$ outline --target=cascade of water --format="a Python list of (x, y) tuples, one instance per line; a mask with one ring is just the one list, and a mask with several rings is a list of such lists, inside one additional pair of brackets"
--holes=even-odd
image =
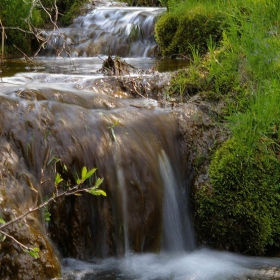
[(50, 55), (59, 55), (75, 57), (91, 57), (102, 54), (109, 55), (107, 54), (130, 57), (153, 57), (156, 53), (156, 44), (154, 38), (154, 27), (157, 16), (165, 10), (161, 8), (116, 7), (97, 7), (88, 13), (77, 18), (72, 25), (66, 28), (62, 28), (58, 31), (53, 33), (49, 42), (44, 50), (39, 54), (43, 56)]
[(165, 152), (163, 150), (159, 156), (160, 168), (160, 172), (163, 179), (164, 189), (163, 217), (163, 249), (170, 252), (170, 251), (177, 252), (189, 250), (193, 250), (195, 247), (194, 235), (189, 216), (189, 213), (186, 209), (187, 202), (185, 197), (180, 193), (183, 189), (178, 178), (175, 178), (173, 170), (169, 160)]
[[(51, 218), (49, 225), (49, 235), (63, 256), (88, 260), (94, 257), (103, 257), (123, 255), (131, 249), (135, 255), (129, 258), (108, 258), (98, 263), (81, 263), (81, 267), (74, 266), (78, 261), (69, 262), (69, 279), (95, 279), (164, 280), (195, 279), (199, 280), (234, 279), (276, 279), (280, 278), (263, 274), (279, 267), (279, 259), (264, 261), (260, 260), (256, 265), (256, 259), (244, 259), (239, 256), (198, 250), (187, 254), (181, 254), (181, 250), (191, 250), (195, 246), (186, 204), (188, 179), (192, 175), (187, 165), (188, 157), (187, 148), (181, 138), (176, 116), (172, 110), (156, 108), (156, 102), (148, 99), (137, 100), (98, 92), (94, 88), (95, 81), (84, 76), (75, 76), (35, 74), (25, 76), (21, 75), (10, 78), (2, 78), (0, 98), (0, 191), (0, 216), (7, 221), (36, 205), (38, 198), (34, 191), (34, 186), (43, 198), (53, 196), (55, 175), (52, 166), (45, 166), (53, 156), (59, 158), (68, 168), (68, 172), (63, 174), (66, 180), (73, 180), (73, 176), (85, 165), (89, 168), (98, 167), (98, 176), (104, 178), (102, 187), (108, 194), (107, 198), (93, 197), (87, 194), (60, 199), (50, 206)], [(22, 225), (13, 227), (10, 232), (26, 245), (40, 247), (40, 258), (30, 263), (29, 255), (19, 249), (18, 244), (7, 238), (1, 245), (1, 275), (3, 279), (34, 279), (35, 274), (39, 279), (48, 279), (58, 276), (59, 264), (43, 226), (42, 215), (35, 213), (22, 221)], [(116, 124), (119, 119), (118, 125), (114, 126), (114, 136), (108, 128)], [(147, 252), (158, 252), (164, 248), (163, 254), (147, 254)], [(16, 275), (11, 265), (20, 272)], [(141, 252), (146, 254), (135, 254)]]
[(120, 213), (116, 213), (121, 217), (119, 217), (121, 221), (120, 224), (121, 228), (120, 230), (122, 234), (121, 239), (123, 244), (118, 244), (117, 248), (116, 248), (118, 255), (122, 255), (127, 256), (129, 252), (129, 242), (128, 223), (128, 219), (127, 198), (126, 187), (124, 171), (123, 170), (121, 160), (121, 155), (120, 150), (118, 145), (117, 144), (116, 151), (113, 155), (114, 160), (115, 164), (117, 182), (116, 183), (117, 191), (119, 192), (120, 202)]

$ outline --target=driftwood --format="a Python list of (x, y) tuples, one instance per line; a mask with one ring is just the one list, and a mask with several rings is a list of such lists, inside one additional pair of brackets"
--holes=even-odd
[(118, 57), (114, 58), (114, 59), (109, 55), (107, 59), (103, 61), (102, 67), (99, 71), (105, 75), (109, 75), (109, 76), (113, 75), (118, 76), (123, 75), (127, 75), (134, 71), (136, 68), (122, 60)]

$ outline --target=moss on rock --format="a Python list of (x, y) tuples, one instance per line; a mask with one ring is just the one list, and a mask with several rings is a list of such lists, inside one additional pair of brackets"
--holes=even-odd
[(225, 142), (216, 153), (211, 163), (209, 172), (211, 179), (211, 187), (206, 187), (196, 192), (196, 224), (201, 243), (209, 244), (216, 248), (232, 250), (232, 251), (258, 255), (263, 254), (269, 245), (279, 246), (280, 219), (277, 211), (280, 205), (279, 187), (280, 179), (280, 162), (274, 158), (273, 151), (257, 150), (249, 157), (245, 147), (241, 147), (235, 139), (230, 139)]
[(125, 2), (129, 4), (131, 6), (151, 6), (149, 7), (157, 6), (161, 6), (161, 2), (163, 1), (157, 0), (121, 0), (121, 2)]
[(192, 13), (180, 15), (171, 13), (167, 13), (160, 18), (155, 27), (155, 36), (159, 46), (162, 56), (169, 56), (181, 54), (184, 55), (190, 55), (192, 51), (192, 47), (198, 49), (200, 53), (205, 53), (207, 50), (207, 43), (211, 37), (213, 42), (217, 42), (221, 39), (222, 33), (222, 18), (218, 12), (214, 14), (208, 14)]

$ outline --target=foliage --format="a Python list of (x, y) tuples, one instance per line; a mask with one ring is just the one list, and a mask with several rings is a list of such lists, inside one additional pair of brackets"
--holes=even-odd
[(64, 26), (68, 25), (72, 23), (75, 17), (76, 17), (80, 14), (82, 5), (88, 2), (88, 0), (61, 0), (60, 2), (59, 0), (58, 6), (61, 11), (63, 11), (63, 15), (61, 18), (61, 22)]
[(6, 38), (5, 44), (7, 53), (18, 53), (18, 50), (14, 46), (21, 49), (21, 51), (27, 54), (31, 54), (31, 45), (32, 38), (26, 19), (30, 17), (30, 23), (39, 27), (41, 26), (43, 22), (39, 10), (32, 10), (32, 1), (10, 0), (2, 0), (0, 6), (0, 18), (5, 29)]
[[(71, 195), (80, 195), (84, 192), (90, 193), (91, 195), (98, 196), (107, 196), (106, 192), (100, 189), (99, 188), (103, 181), (103, 178), (97, 178), (93, 186), (92, 177), (98, 168), (93, 168), (89, 170), (84, 166), (81, 172), (81, 177), (76, 179), (76, 185), (74, 186), (69, 185), (69, 182), (64, 184), (64, 180), (60, 174), (56, 172), (55, 177), (54, 183), (55, 191), (52, 196), (42, 203), (34, 206), (21, 215), (9, 221), (5, 221), (1, 216), (0, 219), (0, 242), (4, 242), (7, 236), (9, 238), (14, 242), (21, 246), (19, 247), (31, 256), (36, 259), (40, 257), (40, 249), (36, 247), (30, 247), (25, 245), (18, 240), (16, 238), (5, 231), (6, 228), (15, 223), (19, 222), (32, 213), (38, 211), (42, 209), (44, 210), (44, 217), (46, 222), (49, 222), (51, 218), (51, 215), (48, 209), (49, 203), (55, 202), (58, 198)], [(55, 171), (56, 169), (56, 165), (60, 160), (53, 157), (49, 162), (51, 162), (55, 159)], [(59, 185), (63, 184), (63, 190), (59, 192)], [(64, 165), (63, 169), (66, 171), (67, 169)], [(37, 194), (38, 194), (38, 191), (34, 189)], [(88, 181), (88, 184), (84, 184)]]
[[(74, 18), (79, 15), (82, 5), (88, 1), (86, 0), (60, 0), (56, 1), (52, 0), (33, 1), (29, 0), (25, 1), (21, 0), (1, 0), (0, 7), (0, 19), (5, 29), (6, 38), (5, 43), (5, 49), (6, 55), (15, 56), (22, 56), (22, 52), (30, 57), (36, 50), (38, 44), (35, 39), (35, 30), (43, 27), (50, 26), (50, 24), (56, 23), (56, 18), (58, 15), (58, 20), (64, 25), (71, 24)], [(50, 17), (52, 17), (53, 22), (50, 22)]]

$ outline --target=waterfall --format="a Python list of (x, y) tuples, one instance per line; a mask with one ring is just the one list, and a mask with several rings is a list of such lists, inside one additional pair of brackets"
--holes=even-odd
[(163, 216), (163, 249), (169, 252), (180, 252), (187, 251), (195, 249), (195, 245), (193, 229), (190, 221), (189, 212), (187, 209), (187, 200), (184, 196), (185, 187), (180, 185), (181, 184), (181, 180), (175, 177), (169, 160), (165, 152), (163, 151), (159, 154), (160, 168), (160, 172), (163, 179), (164, 191)]
[(51, 34), (51, 38), (46, 45), (44, 50), (39, 54), (42, 56), (49, 56), (53, 55), (77, 57), (92, 57), (98, 55), (115, 55), (123, 57), (154, 57), (156, 54), (156, 43), (154, 37), (154, 28), (155, 22), (160, 13), (164, 13), (165, 9), (161, 8), (121, 7), (108, 7), (104, 6), (95, 8), (91, 10), (86, 14), (75, 19), (73, 24), (66, 28), (61, 28), (57, 31), (45, 35), (47, 39)]
[[(42, 196), (49, 197), (54, 189), (52, 182), (53, 171), (51, 166), (44, 166), (53, 156), (61, 160), (67, 167), (67, 173), (63, 175), (66, 180), (72, 180), (75, 173), (79, 174), (83, 166), (88, 168), (98, 167), (98, 177), (105, 178), (102, 187), (108, 194), (106, 198), (87, 195), (62, 198), (48, 208), (52, 217), (48, 227), (52, 240), (63, 256), (77, 258), (86, 260), (95, 257), (124, 256), (134, 253), (187, 250), (193, 250), (192, 237), (187, 232), (190, 228), (187, 203), (190, 173), (184, 167), (188, 159), (187, 153), (183, 153), (184, 143), (180, 136), (178, 121), (172, 110), (157, 108), (155, 100), (143, 99), (119, 98), (96, 92), (95, 87), (96, 80), (89, 77), (39, 74), (21, 76), (20, 85), (11, 88), (8, 83), (3, 84), (0, 97), (2, 118), (0, 124), (2, 141), (9, 142), (13, 150), (25, 164), (35, 180)], [(43, 185), (38, 184), (43, 168), (45, 172), (45, 177), (50, 176), (50, 180)], [(12, 174), (17, 174), (17, 162), (11, 164)], [(86, 89), (76, 84), (87, 85)], [(12, 77), (4, 81), (15, 81)], [(29, 189), (28, 183), (24, 183), (26, 188)]]
[(129, 245), (128, 218), (129, 212), (128, 214), (127, 203), (127, 196), (125, 179), (124, 170), (122, 169), (121, 156), (122, 158), (118, 144), (116, 146), (116, 151), (113, 155), (114, 160), (115, 164), (115, 169), (117, 174), (116, 177), (117, 178), (116, 185), (117, 190), (120, 202), (120, 212), (115, 214), (119, 215), (120, 222), (119, 225), (121, 232), (120, 244), (117, 244), (117, 254), (126, 256), (128, 255), (130, 250)]

